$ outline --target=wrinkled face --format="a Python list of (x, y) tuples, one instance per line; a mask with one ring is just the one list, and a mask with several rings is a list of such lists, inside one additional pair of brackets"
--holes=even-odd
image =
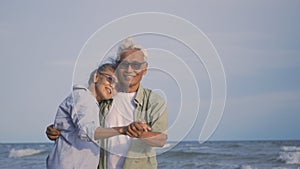
[(115, 89), (115, 85), (117, 81), (117, 79), (114, 72), (111, 70), (106, 70), (99, 73), (98, 71), (97, 74), (97, 81), (95, 84), (95, 89), (98, 101), (102, 100), (109, 99), (116, 93)]
[(125, 91), (130, 92), (134, 92), (138, 89), (141, 79), (142, 81), (142, 76), (146, 74), (148, 64), (144, 61), (144, 57), (143, 53), (139, 50), (134, 49), (136, 50), (130, 50), (123, 53), (122, 54), (120, 58), (116, 72), (119, 82), (120, 88)]

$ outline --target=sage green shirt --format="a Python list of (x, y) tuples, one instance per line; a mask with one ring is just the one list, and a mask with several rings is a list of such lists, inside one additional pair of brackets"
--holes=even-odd
[[(136, 109), (134, 113), (134, 121), (141, 119), (145, 119), (147, 123), (151, 128), (151, 132), (159, 132), (167, 134), (168, 124), (168, 115), (165, 102), (163, 98), (149, 89), (144, 89), (141, 85), (137, 91), (134, 101), (136, 105)], [(123, 169), (157, 169), (157, 163), (155, 150), (150, 146), (145, 143), (141, 140), (136, 138), (133, 138), (128, 152), (124, 162)], [(105, 127), (105, 119), (110, 107), (112, 103), (112, 99), (100, 102), (100, 122), (101, 126)], [(103, 138), (102, 142), (99, 166), (99, 169), (106, 169), (106, 158), (105, 149), (107, 140)]]

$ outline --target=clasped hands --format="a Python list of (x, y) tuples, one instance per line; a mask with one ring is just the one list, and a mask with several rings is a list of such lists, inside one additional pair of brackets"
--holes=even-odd
[[(147, 132), (151, 131), (151, 127), (147, 125), (145, 120), (143, 119), (138, 120), (140, 121), (133, 122), (128, 125), (129, 126), (117, 127), (113, 127), (114, 131), (116, 131), (120, 134), (127, 135), (130, 137), (137, 138), (142, 138), (144, 133)], [(48, 138), (48, 139), (53, 141), (59, 138), (60, 134), (61, 134), (59, 129), (58, 131), (56, 128), (54, 128), (53, 124), (52, 124), (48, 126), (46, 130), (46, 134)]]
[(133, 122), (127, 126), (122, 127), (117, 131), (121, 134), (128, 135), (130, 137), (136, 138), (140, 138), (143, 137), (143, 133), (146, 132), (151, 131), (151, 127), (147, 125), (145, 120), (143, 119), (138, 120), (140, 121)]

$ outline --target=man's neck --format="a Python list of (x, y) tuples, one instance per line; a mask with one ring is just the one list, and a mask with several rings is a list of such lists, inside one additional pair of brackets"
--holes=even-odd
[(139, 87), (139, 83), (138, 85), (125, 87), (120, 87), (118, 91), (123, 92), (130, 93), (137, 92), (137, 91)]

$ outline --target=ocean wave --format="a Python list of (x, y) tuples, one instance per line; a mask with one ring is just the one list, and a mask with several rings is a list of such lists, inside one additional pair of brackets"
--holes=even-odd
[(189, 158), (189, 157), (193, 158), (198, 156), (199, 157), (208, 157), (208, 156), (212, 158), (218, 158), (216, 157), (227, 156), (227, 157), (230, 155), (226, 154), (219, 154), (211, 152), (203, 152), (187, 151), (169, 151), (167, 154), (168, 157), (178, 158), (176, 157), (180, 158), (184, 157), (185, 158)]
[(285, 162), (287, 164), (300, 164), (300, 152), (280, 152), (279, 159), (281, 161)]
[(283, 151), (300, 151), (300, 147), (294, 146), (282, 146), (280, 149)]
[[(243, 165), (238, 168), (236, 169), (261, 169), (263, 168), (259, 168), (249, 165)], [(270, 169), (292, 169), (294, 168), (280, 167), (273, 167)]]
[(300, 147), (294, 146), (282, 146), (280, 149), (281, 151), (279, 155), (279, 161), (281, 161), (287, 164), (300, 164)]
[(8, 156), (10, 158), (15, 158), (29, 156), (40, 154), (45, 152), (45, 150), (28, 149), (21, 149), (19, 150), (11, 149)]
[(238, 168), (240, 169), (258, 169), (254, 167), (249, 165), (243, 165)]

